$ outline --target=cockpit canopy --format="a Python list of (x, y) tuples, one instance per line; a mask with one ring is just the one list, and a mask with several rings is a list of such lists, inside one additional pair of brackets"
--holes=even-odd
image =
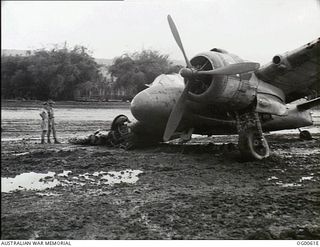
[(151, 84), (145, 85), (149, 87), (154, 86), (160, 85), (162, 86), (171, 87), (177, 85), (177, 86), (182, 85), (184, 85), (184, 80), (182, 76), (179, 74), (176, 73), (172, 74), (162, 74), (155, 78), (155, 79)]
[(214, 48), (209, 51), (212, 51), (217, 52), (225, 54), (229, 54), (228, 53), (226, 50), (218, 48)]

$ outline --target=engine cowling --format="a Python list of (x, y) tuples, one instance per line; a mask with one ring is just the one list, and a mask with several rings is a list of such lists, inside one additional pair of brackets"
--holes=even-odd
[[(257, 92), (258, 81), (253, 73), (245, 73), (247, 74), (225, 76), (199, 75), (191, 79), (191, 85), (189, 93), (189, 99), (200, 103), (213, 104), (218, 104), (226, 109), (239, 110), (246, 108), (254, 102)], [(192, 66), (198, 70), (210, 70), (226, 66), (230, 64), (245, 62), (238, 57), (232, 54), (213, 51), (201, 53), (192, 58), (191, 61)]]

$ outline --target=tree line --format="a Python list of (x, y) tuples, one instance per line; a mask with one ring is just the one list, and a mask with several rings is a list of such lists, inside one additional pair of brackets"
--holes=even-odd
[[(59, 100), (73, 100), (74, 96), (73, 92), (77, 85), (89, 81), (97, 83), (110, 83), (102, 75), (99, 70), (101, 65), (97, 64), (86, 48), (82, 46), (76, 46), (70, 49), (65, 47), (59, 48), (57, 46), (53, 49), (46, 49), (38, 50), (28, 56), (2, 56), (1, 63), (1, 97), (7, 99), (14, 99), (19, 98), (44, 100), (48, 99)], [(158, 51), (144, 50), (142, 52), (129, 54), (125, 54), (116, 58), (110, 67), (109, 72), (114, 79), (110, 88), (121, 89), (125, 91), (127, 98), (131, 98), (137, 93), (145, 88), (145, 84), (149, 84), (160, 74), (165, 73), (178, 72), (180, 67), (174, 66), (167, 55), (162, 55)]]
[(56, 48), (49, 50), (37, 50), (34, 54), (27, 56), (2, 56), (1, 63), (1, 86), (3, 98), (16, 98), (37, 99), (44, 100), (49, 98), (57, 100), (67, 100), (72, 99), (73, 88), (78, 84), (90, 80), (100, 80), (98, 71), (99, 67), (92, 57), (88, 53), (86, 48), (81, 46), (76, 46), (72, 49), (62, 48)]
[(182, 66), (174, 66), (170, 60), (168, 55), (161, 54), (157, 51), (148, 50), (144, 50), (141, 52), (137, 52), (130, 54), (123, 54), (122, 56), (115, 58), (114, 62), (109, 68), (110, 75), (116, 78), (114, 88), (125, 89), (129, 98), (131, 98), (139, 92), (146, 88), (146, 85), (152, 83), (157, 76), (161, 74), (165, 74), (178, 73)]
[[(88, 81), (104, 85), (102, 84), (110, 83), (107, 88), (111, 90), (120, 90), (125, 92), (125, 99), (132, 99), (137, 93), (146, 88), (146, 84), (150, 84), (158, 75), (162, 74), (177, 73), (182, 66), (176, 66), (169, 60), (169, 56), (153, 50), (142, 50), (141, 52), (127, 53), (115, 58), (112, 65), (108, 69), (110, 75), (115, 79), (110, 82), (105, 79), (100, 72), (101, 65), (97, 64), (94, 58), (90, 55), (90, 51), (86, 48), (82, 46), (76, 46), (72, 48), (63, 47), (59, 49), (57, 45), (52, 49), (46, 49), (38, 50), (27, 56), (1, 56), (1, 97), (4, 99), (15, 99), (19, 98), (43, 100), (51, 99), (56, 100), (74, 100), (74, 91), (77, 85)], [(320, 84), (316, 83), (312, 88), (314, 97), (320, 95)]]

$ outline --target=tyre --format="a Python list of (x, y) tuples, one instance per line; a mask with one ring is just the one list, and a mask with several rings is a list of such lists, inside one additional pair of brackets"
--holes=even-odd
[(268, 143), (264, 136), (263, 136), (261, 141), (260, 138), (258, 131), (254, 129), (249, 129), (245, 131), (244, 131), (239, 134), (239, 140), (238, 144), (241, 155), (246, 159), (251, 160), (255, 159), (257, 160), (261, 160), (268, 157), (270, 153), (270, 151)]
[(301, 140), (312, 140), (312, 137), (310, 132), (306, 130), (302, 131), (301, 131), (299, 136)]

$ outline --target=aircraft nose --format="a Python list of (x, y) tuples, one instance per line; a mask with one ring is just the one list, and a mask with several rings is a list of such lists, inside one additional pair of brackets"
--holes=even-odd
[(131, 107), (130, 107), (132, 114), (136, 119), (140, 121), (145, 121), (147, 118), (148, 120), (148, 114), (150, 117), (150, 111), (152, 107), (152, 101), (150, 96), (148, 92), (144, 91), (142, 91), (136, 95), (133, 99), (131, 103)]

